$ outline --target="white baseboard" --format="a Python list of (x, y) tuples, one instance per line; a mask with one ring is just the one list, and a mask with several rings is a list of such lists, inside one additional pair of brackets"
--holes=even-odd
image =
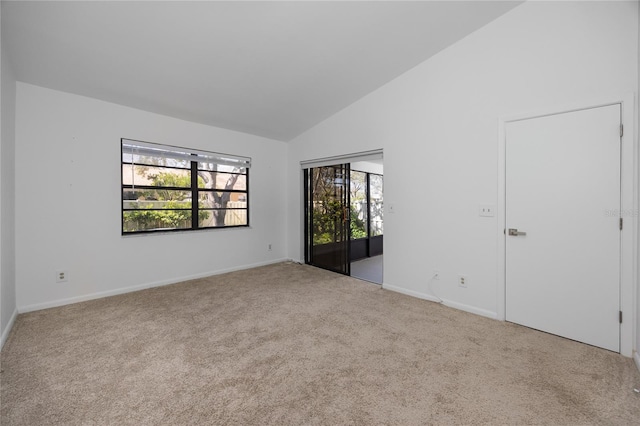
[(443, 305), (450, 307), (478, 315), (492, 319), (499, 320), (497, 312), (495, 312), (472, 306), (444, 299), (443, 300)]
[(635, 362), (636, 367), (640, 370), (640, 353), (636, 351), (635, 351), (633, 355), (633, 358)]
[(495, 312), (460, 303), (444, 299), (440, 299), (430, 294), (419, 292), (388, 284), (384, 284), (381, 286), (385, 289), (426, 300), (439, 303), (440, 302), (444, 305), (453, 308), (478, 315), (497, 320), (498, 318), (497, 312)]
[(14, 308), (14, 310), (8, 324), (2, 332), (0, 340), (0, 350), (2, 349), (12, 329), (18, 314), (18, 310)]
[(388, 290), (396, 292), (418, 298), (438, 303), (442, 300), (434, 296), (428, 294), (406, 289), (402, 287), (395, 286), (390, 284), (383, 283), (381, 288)]
[(273, 260), (218, 270), (164, 280), (111, 290), (93, 293), (75, 297), (34, 304), (18, 307), (18, 312), (23, 313), (67, 305), (112, 296), (118, 295), (141, 290), (173, 284), (190, 280), (202, 278), (237, 271), (289, 261), (287, 258)]

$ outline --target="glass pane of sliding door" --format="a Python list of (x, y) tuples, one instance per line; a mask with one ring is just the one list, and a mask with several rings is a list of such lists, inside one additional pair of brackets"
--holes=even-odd
[(305, 263), (344, 274), (350, 275), (349, 243), (350, 239), (349, 221), (349, 164), (304, 169), (305, 199)]

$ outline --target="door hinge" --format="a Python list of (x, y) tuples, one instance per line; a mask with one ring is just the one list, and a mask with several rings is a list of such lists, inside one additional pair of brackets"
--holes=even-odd
[(623, 321), (623, 315), (622, 311), (619, 311), (619, 323), (622, 323)]
[(619, 221), (619, 229), (622, 230), (623, 228), (623, 218), (620, 218)]
[(623, 124), (620, 124), (620, 137), (623, 137), (624, 129)]

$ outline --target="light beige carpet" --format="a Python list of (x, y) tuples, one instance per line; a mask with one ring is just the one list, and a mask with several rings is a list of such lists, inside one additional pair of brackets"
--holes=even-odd
[(631, 360), (610, 352), (515, 325), (483, 318), (385, 290), (378, 286), (306, 266), (291, 264), (279, 264), (68, 306), (20, 315), (1, 355), (1, 425), (121, 425), (232, 424), (236, 425), (431, 424), (576, 424), (625, 425), (640, 424), (640, 398), (632, 389), (640, 384), (640, 375)]

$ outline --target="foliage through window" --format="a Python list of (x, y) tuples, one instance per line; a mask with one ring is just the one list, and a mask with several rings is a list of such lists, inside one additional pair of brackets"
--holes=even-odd
[(370, 208), (369, 214), (370, 220), (370, 236), (376, 236), (383, 235), (383, 175), (369, 174), (369, 186)]
[(350, 173), (350, 217), (351, 239), (354, 240), (383, 235), (383, 176), (376, 174), (351, 170)]
[(122, 139), (122, 234), (160, 231), (189, 230), (212, 228), (249, 226), (248, 203), (248, 177), (250, 162), (248, 158)]
[(345, 213), (342, 198), (344, 195), (342, 192), (343, 185), (346, 178), (343, 174), (344, 170), (339, 166), (322, 167), (312, 168), (310, 177), (312, 184), (312, 199), (313, 220), (312, 224), (313, 240), (314, 245), (328, 244), (338, 242), (346, 239), (345, 234), (346, 229), (342, 225), (345, 219)]
[(351, 240), (359, 239), (368, 237), (368, 202), (367, 173), (358, 171), (350, 170), (350, 218)]

